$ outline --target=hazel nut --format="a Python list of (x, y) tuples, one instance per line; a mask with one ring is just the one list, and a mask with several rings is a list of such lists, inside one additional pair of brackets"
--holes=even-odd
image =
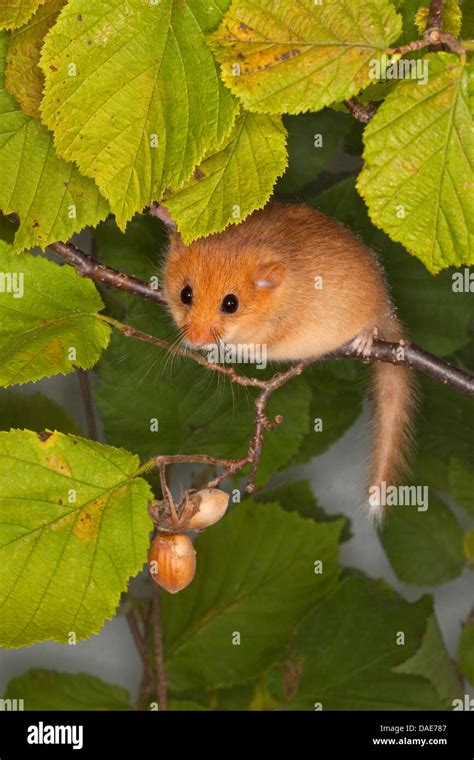
[(151, 576), (156, 583), (170, 593), (175, 593), (187, 587), (194, 578), (196, 567), (196, 553), (192, 542), (188, 535), (184, 533), (169, 534), (157, 533), (153, 539), (149, 553), (148, 560)]
[(227, 510), (229, 499), (229, 495), (225, 492), (219, 489), (207, 488), (199, 491), (193, 495), (193, 499), (198, 500), (198, 508), (194, 515), (187, 521), (186, 529), (193, 530), (201, 530), (212, 525), (221, 519)]

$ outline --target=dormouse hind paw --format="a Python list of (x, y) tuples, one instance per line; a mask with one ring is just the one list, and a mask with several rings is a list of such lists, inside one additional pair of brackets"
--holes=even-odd
[(367, 359), (371, 356), (373, 341), (378, 335), (378, 331), (377, 326), (371, 329), (362, 331), (351, 343), (351, 348), (356, 351), (358, 356), (362, 356)]

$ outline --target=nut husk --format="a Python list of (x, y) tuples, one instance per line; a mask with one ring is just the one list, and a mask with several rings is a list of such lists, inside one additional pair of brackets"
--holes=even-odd
[(157, 533), (152, 542), (148, 559), (151, 576), (155, 582), (170, 593), (175, 593), (187, 587), (194, 578), (196, 567), (196, 553), (191, 540), (187, 534), (183, 533), (169, 534)]

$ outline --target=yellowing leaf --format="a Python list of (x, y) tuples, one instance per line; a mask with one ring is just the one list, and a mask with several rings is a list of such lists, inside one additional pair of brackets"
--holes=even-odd
[(15, 28), (20, 26), (25, 23), (45, 0), (2, 0), (0, 7), (0, 29), (5, 28)]
[(77, 367), (88, 368), (95, 364), (109, 341), (110, 327), (95, 315), (104, 307), (99, 294), (92, 282), (78, 277), (74, 270), (67, 265), (61, 266), (31, 254), (14, 255), (5, 243), (0, 242), (0, 385), (6, 386), (32, 381), (59, 373), (68, 374)]
[(180, 233), (187, 243), (201, 236), (222, 230), (230, 223), (238, 223), (254, 210), (263, 206), (269, 198), (276, 180), (284, 171), (287, 163), (286, 132), (280, 118), (268, 115), (243, 112), (237, 121), (228, 139), (216, 152), (208, 156), (195, 171), (192, 178), (176, 191), (165, 197), (164, 202), (177, 222)]
[(39, 107), (43, 95), (44, 77), (38, 65), (42, 46), (47, 32), (54, 23), (61, 9), (65, 4), (67, 0), (45, 0), (45, 4), (40, 7), (37, 12), (28, 23), (12, 33), (7, 59), (5, 83), (7, 91), (14, 96), (21, 106), (24, 113), (39, 119)]
[(149, 485), (143, 479), (133, 477), (138, 468), (138, 458), (128, 452), (78, 437), (55, 432), (43, 435), (30, 431), (0, 432), (0, 644), (6, 647), (18, 647), (52, 639), (61, 642), (71, 642), (71, 635), (81, 639), (99, 631), (106, 620), (114, 615), (122, 592), (126, 590), (129, 577), (141, 569), (146, 558), (151, 523), (147, 514), (147, 500), (152, 497)]
[(24, 114), (14, 99), (4, 88), (4, 70), (9, 38), (7, 33), (0, 33), (0, 208), (4, 214), (17, 213), (20, 218), (20, 226), (15, 236), (13, 247), (16, 252), (36, 246), (44, 248), (50, 243), (60, 239), (66, 239), (88, 225), (94, 226), (108, 215), (108, 206), (93, 181), (81, 175), (75, 166), (60, 159), (55, 153), (52, 135), (34, 119)]
[(426, 56), (429, 74), (427, 85), (420, 85), (414, 80), (400, 81), (365, 129), (364, 168), (358, 179), (358, 189), (367, 204), (372, 222), (418, 257), (432, 273), (452, 265), (459, 266), (473, 262), (474, 204), (473, 168), (474, 164), (474, 137), (468, 99), (468, 71), (463, 60), (452, 54), (439, 53)]
[(177, 186), (187, 178), (206, 153), (217, 148), (230, 131), (239, 108), (220, 80), (216, 64), (203, 36), (223, 15), (214, 3), (162, 0), (158, 3), (149, 3), (142, 0), (70, 0), (48, 36), (42, 52), (41, 66), (46, 78), (45, 96), (42, 107), (43, 120), (54, 133), (56, 147), (63, 158), (75, 161), (83, 173), (94, 178), (110, 204), (122, 229), (135, 211), (140, 211), (168, 187)]
[(232, 92), (239, 96), (247, 109), (272, 113), (298, 113), (310, 110), (318, 110), (331, 103), (349, 98), (371, 82), (370, 62), (378, 57), (401, 32), (401, 20), (388, 0), (373, 0), (369, 3), (358, 3), (355, 9), (353, 0), (325, 0), (320, 4), (310, 0), (280, 0), (277, 4), (272, 0), (234, 0), (219, 29), (210, 38), (210, 43), (222, 67), (223, 79)]

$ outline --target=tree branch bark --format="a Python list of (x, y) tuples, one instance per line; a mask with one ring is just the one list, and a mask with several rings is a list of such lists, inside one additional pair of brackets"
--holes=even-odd
[(80, 276), (89, 278), (96, 282), (121, 290), (164, 305), (166, 301), (160, 288), (154, 288), (149, 284), (140, 279), (102, 264), (91, 256), (83, 252), (70, 243), (56, 242), (47, 246), (59, 255), (69, 264), (74, 267)]
[(167, 689), (167, 684), (164, 660), (164, 654), (161, 617), (160, 594), (160, 589), (157, 587), (152, 590), (153, 595), (152, 602), (152, 612), (154, 639), (156, 686), (156, 691), (159, 711), (166, 711), (168, 706)]
[[(352, 349), (344, 347), (334, 354), (323, 358), (343, 358), (367, 361), (380, 361), (410, 367), (467, 395), (474, 396), (474, 376), (447, 363), (414, 344), (404, 343), (400, 345), (375, 339), (369, 356), (365, 358), (360, 356)], [(65, 259), (67, 263), (75, 268), (79, 275), (158, 303), (166, 306), (166, 300), (161, 290), (154, 289), (147, 283), (140, 279), (104, 265), (71, 244), (58, 242), (48, 246)], [(230, 381), (243, 386), (259, 388), (268, 392), (268, 381), (238, 374), (233, 367), (211, 363), (201, 354), (173, 346), (166, 341), (124, 324), (104, 315), (97, 315), (128, 337), (134, 337), (181, 356), (191, 359), (207, 369), (227, 376)], [(273, 377), (280, 378), (282, 374), (290, 378), (301, 373), (309, 361), (300, 365), (295, 365), (286, 373), (279, 373)], [(257, 439), (257, 445), (265, 425), (262, 418)], [(298, 371), (294, 372), (294, 367), (301, 367)]]
[(431, 0), (429, 7), (429, 11), (426, 29), (429, 30), (435, 29), (440, 30), (442, 29), (443, 14), (444, 8), (444, 0)]
[(363, 124), (367, 124), (374, 116), (377, 110), (377, 105), (372, 103), (365, 106), (357, 100), (358, 99), (354, 97), (343, 101), (343, 102), (354, 117)]

